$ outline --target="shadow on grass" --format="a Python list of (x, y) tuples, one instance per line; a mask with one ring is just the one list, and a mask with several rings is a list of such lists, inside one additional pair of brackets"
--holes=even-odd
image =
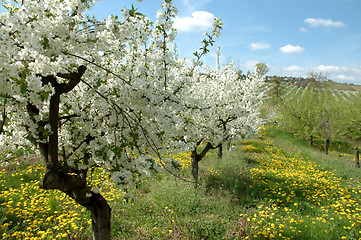
[[(207, 194), (211, 194), (213, 192), (227, 191), (231, 194), (233, 203), (241, 206), (242, 207), (249, 208), (256, 207), (257, 203), (264, 197), (262, 189), (253, 189), (252, 187), (254, 183), (250, 177), (249, 172), (240, 172), (239, 170), (229, 169), (225, 169), (218, 173), (206, 176), (205, 181), (205, 186)], [(246, 161), (253, 163), (256, 161), (248, 158)]]
[[(207, 194), (211, 194), (215, 192), (225, 191), (230, 194), (232, 203), (244, 208), (254, 208), (266, 199), (274, 203), (279, 206), (293, 208), (295, 202), (299, 203), (297, 208), (301, 211), (308, 212), (313, 211), (316, 204), (312, 196), (316, 195), (320, 187), (331, 194), (330, 188), (318, 182), (309, 182), (306, 184), (300, 180), (293, 183), (297, 183), (293, 186), (289, 186), (289, 181), (285, 178), (281, 178), (274, 175), (268, 175), (263, 177), (262, 180), (256, 180), (251, 178), (251, 174), (248, 170), (240, 171), (228, 169), (223, 169), (216, 174), (208, 175), (205, 179), (205, 186)], [(328, 199), (320, 199), (319, 204), (329, 204)], [(250, 159), (244, 159), (252, 164), (253, 164), (257, 161)]]

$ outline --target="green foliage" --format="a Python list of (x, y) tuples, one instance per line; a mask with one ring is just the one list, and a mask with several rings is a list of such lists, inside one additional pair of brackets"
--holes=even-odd
[(279, 101), (277, 108), (277, 120), (279, 124), (289, 131), (297, 134), (306, 139), (308, 139), (313, 136), (317, 134), (317, 108), (316, 108), (318, 101), (317, 96), (317, 92), (311, 89), (307, 88), (302, 90), (293, 88)]
[(268, 65), (265, 63), (260, 62), (256, 64), (256, 73), (257, 73), (262, 76), (266, 75), (268, 73), (269, 69)]
[(361, 114), (360, 95), (353, 92), (335, 91), (315, 85), (313, 87), (299, 88), (295, 87), (287, 89), (276, 107), (277, 117), (278, 123), (285, 129), (305, 139), (313, 141), (314, 138), (331, 139), (340, 138), (357, 140), (361, 138)]

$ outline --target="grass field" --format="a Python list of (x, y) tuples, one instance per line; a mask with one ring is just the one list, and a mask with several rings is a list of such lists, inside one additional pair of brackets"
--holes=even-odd
[[(125, 195), (109, 182), (101, 169), (95, 170), (90, 179), (92, 186), (98, 186), (109, 202), (112, 208), (112, 234), (114, 239), (315, 239), (361, 239), (361, 196), (360, 169), (354, 168), (352, 151), (348, 145), (339, 144), (332, 146), (330, 154), (325, 156), (319, 148), (312, 148), (305, 142), (277, 128), (268, 128), (261, 131), (261, 137), (253, 140), (234, 141), (234, 151), (226, 151), (222, 160), (216, 159), (216, 152), (211, 152), (200, 164), (200, 175), (201, 183), (199, 189), (194, 189), (193, 185), (168, 175), (158, 175), (143, 181), (137, 189), (131, 190)], [(45, 191), (38, 189), (38, 183), (44, 171), (43, 165), (19, 159), (14, 163), (3, 168), (0, 172), (0, 236), (5, 239), (89, 239), (91, 235), (90, 217), (86, 210), (58, 191)], [(178, 156), (184, 167), (178, 174), (190, 179), (189, 154)]]

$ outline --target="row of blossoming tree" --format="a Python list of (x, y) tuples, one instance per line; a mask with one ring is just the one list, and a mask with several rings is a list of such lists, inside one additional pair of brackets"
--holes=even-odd
[[(111, 210), (105, 198), (95, 189), (91, 189), (87, 184), (87, 174), (90, 167), (99, 166), (110, 172), (113, 182), (128, 186), (141, 177), (170, 167), (173, 159), (164, 157), (174, 153), (192, 151), (192, 173), (195, 183), (198, 178), (198, 163), (209, 150), (238, 135), (253, 134), (261, 124), (258, 114), (258, 108), (263, 95), (263, 77), (256, 73), (241, 81), (232, 64), (214, 70), (201, 64), (200, 58), (207, 52), (222, 28), (219, 20), (215, 19), (214, 29), (206, 34), (200, 51), (195, 53), (196, 59), (191, 62), (184, 59), (178, 59), (171, 48), (177, 32), (171, 27), (177, 10), (169, 0), (165, 0), (157, 14), (157, 19), (154, 23), (133, 8), (122, 10), (122, 17), (110, 16), (102, 21), (84, 14), (94, 5), (95, 0), (40, 0), (19, 2), (15, 0), (1, 3), (8, 10), (0, 15), (0, 81), (1, 115), (0, 143), (2, 151), (10, 154), (21, 149), (40, 153), (47, 169), (39, 186), (44, 189), (59, 189), (91, 212), (93, 239), (110, 239), (110, 222)], [(205, 147), (201, 152), (197, 151), (202, 142)]]

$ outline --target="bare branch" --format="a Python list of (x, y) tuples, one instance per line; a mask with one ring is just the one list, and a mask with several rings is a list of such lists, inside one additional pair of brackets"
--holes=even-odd
[(6, 112), (5, 105), (3, 111), (2, 116), (2, 120), (0, 122), (1, 123), (0, 128), (0, 134), (2, 133), (4, 128), (7, 117)]
[(72, 152), (67, 156), (66, 156), (64, 152), (64, 160), (72, 156), (84, 143), (89, 144), (90, 142), (91, 141), (95, 139), (95, 137), (94, 137), (89, 134), (88, 134), (84, 140), (80, 143), (79, 142), (78, 146), (74, 147)]
[(119, 75), (109, 70), (94, 62), (84, 58), (80, 56), (74, 55), (76, 54), (68, 53), (63, 51), (63, 54), (72, 56), (83, 60), (98, 67), (107, 72), (117, 77), (130, 86), (131, 86), (131, 84)]

